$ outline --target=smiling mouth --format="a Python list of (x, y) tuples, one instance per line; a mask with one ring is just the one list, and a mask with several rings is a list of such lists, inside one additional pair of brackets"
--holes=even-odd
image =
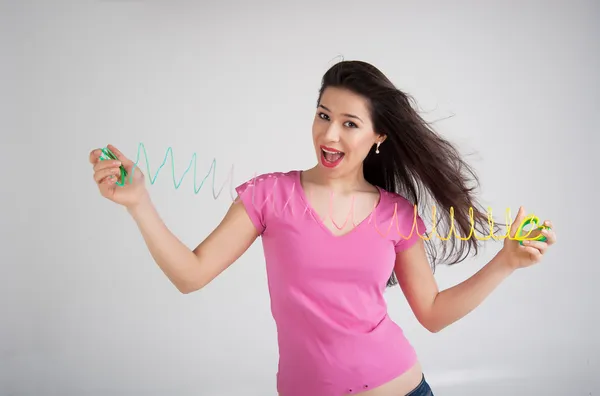
[(343, 158), (345, 155), (345, 153), (338, 151), (333, 151), (322, 148), (321, 149), (321, 153), (324, 163), (329, 166), (334, 166), (338, 164)]

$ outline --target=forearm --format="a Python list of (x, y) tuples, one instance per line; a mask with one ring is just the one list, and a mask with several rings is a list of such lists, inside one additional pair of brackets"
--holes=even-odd
[(474, 275), (456, 286), (444, 290), (438, 294), (433, 303), (430, 313), (428, 327), (431, 331), (436, 332), (441, 330), (467, 315), (484, 301), (483, 300), (505, 279), (514, 271), (507, 263), (501, 253), (500, 253)]
[(199, 264), (196, 255), (177, 238), (167, 227), (160, 217), (156, 209), (149, 198), (148, 198), (134, 208), (127, 209), (136, 223), (153, 258), (162, 271), (177, 288), (182, 292), (188, 292), (192, 286), (193, 281), (192, 275)]

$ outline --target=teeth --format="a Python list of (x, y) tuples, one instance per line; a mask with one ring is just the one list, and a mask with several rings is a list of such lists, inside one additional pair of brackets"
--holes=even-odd
[(344, 154), (341, 152), (336, 152), (330, 151), (323, 149), (322, 149), (325, 153), (334, 154)]

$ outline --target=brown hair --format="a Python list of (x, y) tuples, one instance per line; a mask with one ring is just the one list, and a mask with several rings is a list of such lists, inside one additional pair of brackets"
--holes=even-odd
[[(454, 222), (454, 234), (436, 247), (436, 236), (425, 240), (434, 272), (438, 260), (437, 248), (442, 247), (442, 263), (450, 265), (463, 261), (471, 252), (477, 254), (480, 241), (475, 238), (475, 234), (489, 235), (491, 231), (488, 214), (475, 199), (474, 192), (479, 185), (479, 180), (473, 169), (465, 162), (454, 145), (440, 136), (417, 112), (411, 104), (416, 104), (413, 98), (400, 90), (376, 67), (363, 61), (341, 61), (333, 66), (324, 74), (317, 103), (319, 105), (323, 93), (328, 86), (346, 89), (367, 98), (375, 133), (388, 136), (379, 149), (380, 153), (376, 155), (374, 145), (364, 161), (364, 176), (367, 181), (388, 191), (402, 195), (417, 207), (424, 220), (428, 218), (423, 210), (428, 207), (428, 197), (435, 206), (436, 217), (434, 226), (442, 237), (447, 237)], [(397, 280), (393, 272), (386, 286), (397, 284)]]

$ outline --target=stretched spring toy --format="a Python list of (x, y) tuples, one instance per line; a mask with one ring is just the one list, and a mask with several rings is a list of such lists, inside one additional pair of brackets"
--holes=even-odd
[[(118, 160), (118, 159), (114, 153), (107, 147), (106, 147), (102, 149), (102, 153), (99, 158), (101, 160)], [(127, 176), (127, 172), (123, 166), (122, 164), (119, 168), (120, 168), (120, 180), (116, 182), (118, 185), (123, 186), (125, 182), (125, 177)]]
[(535, 230), (532, 230), (525, 231), (524, 229), (527, 225), (532, 224), (537, 226), (536, 230), (551, 229), (551, 227), (544, 225), (539, 225), (540, 221), (538, 217), (534, 215), (531, 215), (522, 222), (519, 226), (515, 234), (515, 239), (518, 240), (521, 245), (523, 245), (525, 240), (532, 240), (544, 242), (548, 239), (544, 235), (540, 234), (533, 238), (528, 237), (522, 234), (526, 233), (525, 232), (529, 234)]

